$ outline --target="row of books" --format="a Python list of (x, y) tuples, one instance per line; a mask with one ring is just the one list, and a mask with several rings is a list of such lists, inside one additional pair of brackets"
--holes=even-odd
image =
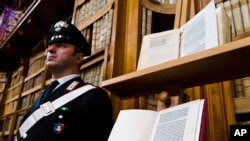
[(249, 116), (250, 110), (250, 106), (249, 99), (250, 101), (250, 96), (245, 96), (247, 97), (240, 97), (234, 98), (234, 103), (236, 118), (236, 124), (242, 124), (240, 125), (246, 124), (250, 125), (250, 121), (249, 123), (250, 119)]
[(176, 0), (154, 0), (152, 1), (159, 2), (161, 4), (176, 4)]
[(17, 108), (18, 109), (22, 109), (27, 108), (30, 104), (34, 102), (34, 101), (41, 93), (41, 91), (36, 91), (29, 94), (30, 95), (21, 96), (19, 104)]
[(21, 90), (21, 82), (20, 85), (17, 85), (8, 89), (6, 101), (10, 101), (14, 98), (18, 97), (19, 94)]
[(17, 106), (18, 102), (19, 101), (15, 100), (11, 102), (5, 104), (4, 111), (4, 115), (10, 114), (16, 111)]
[(98, 62), (88, 67), (83, 69), (82, 71), (81, 69), (81, 76), (85, 82), (91, 83), (96, 85), (99, 86), (101, 85), (102, 79), (102, 73), (103, 65), (103, 61), (99, 61), (101, 62)]
[(249, 12), (250, 6), (250, 0), (227, 0), (217, 4), (217, 7), (223, 7), (227, 13), (231, 21), (232, 29), (231, 27), (232, 33), (232, 37), (242, 35), (249, 32), (250, 30), (250, 10)]
[(78, 6), (76, 10), (76, 18), (75, 22), (76, 26), (77, 24), (82, 22), (90, 17), (94, 14), (95, 14), (95, 12), (101, 8), (106, 4), (112, 0), (91, 0), (89, 1), (88, 1)]
[(110, 44), (111, 38), (112, 23), (113, 13), (113, 9), (110, 9), (105, 15), (96, 21), (90, 26), (82, 30), (82, 33), (88, 42), (91, 46), (91, 49), (92, 53), (96, 53), (95, 52), (109, 44)]
[(29, 75), (30, 75), (36, 72), (37, 71), (38, 71), (43, 68), (44, 68), (45, 64), (45, 61), (44, 54), (45, 56), (44, 52), (41, 52), (35, 56), (31, 58), (30, 59), (28, 74)]
[(152, 13), (153, 11), (144, 7), (142, 7), (142, 29), (141, 33), (142, 31), (142, 36), (146, 35), (151, 33), (152, 19)]
[(3, 11), (1, 15), (0, 16), (0, 24), (1, 22), (0, 31), (0, 40), (2, 40), (2, 41), (6, 39), (11, 32), (15, 27), (22, 17), (23, 15), (23, 11), (11, 9), (13, 8), (6, 6), (3, 9)]
[(35, 76), (24, 82), (23, 91), (24, 92), (33, 88), (41, 84), (41, 83), (43, 79), (43, 73), (41, 73), (43, 72), (39, 73)]
[(234, 96), (235, 98), (242, 97), (250, 97), (250, 77), (243, 77), (245, 78), (241, 78), (233, 80), (232, 85), (233, 83)]
[(6, 72), (0, 72), (0, 104), (1, 106), (3, 96), (3, 92), (5, 88), (7, 81), (7, 77)]
[(23, 67), (20, 67), (14, 71), (13, 72), (11, 79), (11, 83), (10, 87), (13, 87), (21, 82), (22, 82), (23, 78), (24, 78), (23, 73)]

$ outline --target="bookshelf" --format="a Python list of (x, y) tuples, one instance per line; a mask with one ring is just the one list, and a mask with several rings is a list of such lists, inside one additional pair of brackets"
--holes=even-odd
[[(4, 92), (7, 82), (7, 76), (6, 72), (0, 72), (0, 106), (2, 107), (4, 106), (2, 106), (4, 102), (3, 101), (5, 100), (3, 94), (4, 96)], [(2, 110), (3, 109), (0, 109), (0, 114)]]
[[(112, 63), (113, 70), (110, 77), (102, 82), (102, 86), (121, 99), (118, 100), (114, 95), (114, 99), (122, 103), (119, 109), (142, 108), (147, 107), (143, 104), (142, 98), (145, 96), (161, 92), (163, 90), (168, 90), (173, 95), (179, 95), (179, 90), (185, 88), (184, 92), (188, 92), (191, 100), (201, 98), (209, 98), (208, 109), (208, 113), (206, 135), (206, 140), (229, 140), (229, 124), (235, 124), (235, 112), (231, 83), (232, 79), (249, 76), (248, 59), (246, 51), (249, 51), (249, 36), (246, 36), (247, 32), (243, 38), (234, 37), (233, 42), (210, 49), (205, 51), (180, 58), (152, 67), (140, 71), (136, 71), (136, 64), (126, 65), (130, 62), (136, 61), (140, 44), (131, 39), (125, 42), (125, 47), (117, 43), (116, 47), (123, 48), (120, 50), (117, 49), (113, 56), (110, 59)], [(189, 1), (177, 1), (176, 7), (174, 28), (178, 28), (209, 2), (209, 0), (201, 1), (187, 0)], [(135, 32), (139, 31), (140, 35), (140, 29), (134, 28), (129, 26), (125, 26), (128, 31), (132, 30)], [(126, 44), (131, 45), (130, 41), (134, 43), (133, 49), (126, 46)], [(134, 54), (133, 59), (129, 58), (126, 54)], [(135, 37), (134, 33), (124, 33), (134, 37)], [(137, 35), (137, 41), (141, 42), (141, 37)], [(119, 64), (117, 60), (124, 63), (125, 65)], [(154, 105), (155, 105), (155, 101), (149, 101)], [(138, 9), (138, 13), (140, 14), (143, 12)], [(129, 106), (122, 106), (123, 103)], [(134, 2), (134, 8), (137, 2)], [(132, 1), (128, 4), (132, 5)], [(126, 59), (121, 59), (121, 56)], [(119, 105), (117, 101), (116, 106)], [(219, 127), (220, 131), (217, 130)]]
[[(249, 37), (229, 43), (210, 49), (171, 61), (165, 63), (141, 70), (133, 72), (107, 80), (103, 81), (102, 86), (113, 92), (115, 94), (122, 98), (127, 98), (132, 97), (139, 96), (139, 94), (145, 94), (158, 91), (160, 87), (164, 87), (168, 85), (174, 85), (168, 89), (174, 89), (176, 92), (176, 88), (185, 87), (192, 87), (198, 85), (202, 85), (222, 81), (229, 80), (250, 75), (250, 70), (248, 66), (250, 64), (248, 60), (250, 59), (247, 52), (250, 51), (250, 42), (249, 44), (250, 37)], [(138, 88), (139, 83), (142, 89)]]
[[(4, 110), (3, 106), (4, 108), (5, 100), (6, 95), (5, 97), (4, 94), (7, 82), (7, 73), (5, 72), (0, 72), (0, 104), (1, 108), (0, 111), (2, 115), (2, 111)], [(2, 116), (0, 116), (0, 138), (2, 138), (4, 131), (4, 127), (3, 129), (5, 121), (6, 118)]]
[(9, 89), (8, 87), (7, 94), (4, 108), (4, 112), (3, 115), (13, 114), (16, 110), (17, 109), (18, 99), (22, 89), (22, 85), (24, 78), (24, 67), (22, 63), (21, 63), (17, 65), (17, 69), (13, 72), (11, 79), (11, 83)]
[(85, 1), (79, 0), (75, 1), (73, 14), (72, 21), (82, 33), (88, 42), (91, 46), (91, 56), (85, 58), (84, 62), (80, 69), (81, 69), (81, 77), (87, 82), (92, 83), (96, 85), (100, 85), (103, 79), (105, 79), (105, 71), (109, 47), (111, 43), (112, 33), (113, 18), (114, 10), (113, 5), (114, 7), (114, 0), (107, 0), (100, 2), (97, 0)]
[(8, 140), (9, 136), (12, 136), (13, 129), (13, 125), (12, 125), (15, 121), (15, 114), (17, 110), (18, 106), (19, 99), (23, 86), (24, 79), (25, 73), (25, 63), (26, 63), (25, 59), (20, 60), (16, 65), (11, 75), (10, 84), (7, 88), (6, 86), (6, 90), (5, 94), (6, 94), (5, 100), (3, 106), (3, 113), (1, 117), (1, 118), (3, 122), (2, 126), (0, 130), (2, 130), (2, 135), (0, 139), (4, 140)]
[(100, 51), (93, 54), (88, 58), (84, 60), (83, 64), (80, 69), (81, 71), (81, 76), (85, 82), (94, 84), (98, 86), (100, 86), (103, 78), (104, 68), (105, 60), (104, 62), (105, 54), (105, 50), (100, 50)]
[(45, 60), (44, 55), (45, 45), (45, 41), (43, 38), (33, 49), (29, 58), (29, 67), (27, 70), (27, 74), (25, 78), (24, 77), (23, 89), (20, 97), (20, 101), (18, 106), (18, 110), (27, 109), (37, 96), (39, 96), (41, 91), (45, 84), (43, 80), (46, 75)]
[[(231, 20), (232, 28), (232, 40), (235, 41), (250, 37), (249, 36), (249, 26), (250, 28), (249, 19), (249, 15), (250, 17), (249, 10), (249, 1), (245, 0), (227, 0), (225, 1), (221, 1), (217, 3), (217, 7), (223, 7)], [(250, 118), (246, 118), (249, 112), (250, 106), (246, 104), (246, 102), (249, 98), (250, 94), (249, 87), (249, 83), (250, 79), (249, 75), (242, 77), (238, 77), (238, 78), (231, 81), (232, 85), (233, 93), (233, 97), (235, 112), (236, 122), (237, 124), (241, 124), (246, 123), (244, 124), (249, 124)], [(242, 120), (244, 119), (245, 121)]]
[[(175, 15), (176, 9), (176, 1), (162, 1), (159, 3), (146, 0), (142, 0), (141, 3), (142, 8), (141, 22), (141, 32), (142, 37), (149, 34), (169, 30), (174, 28), (174, 24), (176, 13)], [(156, 110), (157, 109), (158, 97), (159, 93), (151, 93), (153, 94), (149, 94), (145, 95), (145, 105), (146, 109)]]
[(43, 79), (45, 79), (46, 75), (46, 71), (44, 61), (44, 54), (45, 44), (44, 40), (41, 40), (33, 49), (31, 53), (22, 59), (23, 61), (16, 65), (16, 70), (15, 68), (11, 77), (11, 81), (10, 86), (7, 91), (7, 95), (4, 107), (4, 112), (2, 117), (5, 117), (5, 121), (2, 130), (3, 128), (3, 134), (2, 139), (4, 139), (9, 140), (13, 138), (17, 132), (17, 127), (19, 126), (22, 115), (23, 116), (30, 105), (40, 93), (41, 89), (45, 86)]

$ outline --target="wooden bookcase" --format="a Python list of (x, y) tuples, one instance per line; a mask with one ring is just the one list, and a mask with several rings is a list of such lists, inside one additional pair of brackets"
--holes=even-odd
[(23, 89), (20, 97), (20, 101), (18, 106), (18, 110), (27, 109), (32, 102), (39, 96), (41, 91), (45, 84), (43, 80), (45, 79), (46, 73), (44, 53), (45, 47), (45, 40), (41, 40), (33, 49), (31, 56), (29, 59), (29, 67), (27, 71), (27, 76), (24, 78)]
[[(144, 1), (142, 0), (139, 2), (128, 1), (121, 4), (128, 9), (129, 9), (118, 16), (119, 26), (127, 30), (116, 29), (117, 38), (115, 45), (110, 48), (109, 68), (108, 79), (102, 82), (102, 86), (112, 93), (112, 100), (114, 103), (116, 112), (122, 109), (141, 108), (146, 108), (145, 103), (145, 96), (157, 93), (163, 90), (168, 90), (172, 95), (176, 95), (180, 90), (188, 96), (182, 100), (187, 101), (202, 98), (208, 98), (208, 112), (206, 130), (206, 140), (212, 141), (221, 140), (229, 140), (229, 129), (230, 124), (236, 124), (235, 117), (235, 111), (232, 86), (231, 85), (231, 80), (234, 79), (249, 76), (250, 71), (247, 67), (249, 58), (247, 54), (249, 50), (249, 42), (250, 38), (246, 36), (234, 37), (233, 42), (195, 54), (171, 61), (139, 71), (136, 71), (136, 64), (138, 57), (138, 51), (140, 50), (141, 32), (142, 28), (132, 26), (132, 21), (136, 24), (141, 25), (140, 21), (134, 20), (143, 18), (139, 16), (142, 12), (140, 9)], [(177, 1), (176, 7), (174, 28), (178, 28), (189, 19), (209, 2), (209, 0), (203, 1), (187, 0), (189, 1)], [(118, 39), (119, 38), (125, 39), (123, 41)], [(126, 21), (126, 25), (121, 24)], [(219, 3), (223, 1), (215, 1)]]
[(13, 127), (12, 124), (14, 123), (15, 119), (15, 113), (17, 110), (19, 99), (21, 93), (24, 80), (24, 68), (25, 64), (24, 60), (20, 60), (19, 64), (18, 62), (11, 76), (10, 82), (10, 86), (5, 88), (7, 89), (6, 92), (5, 101), (3, 107), (3, 113), (1, 117), (1, 129), (2, 133), (0, 137), (1, 140), (6, 140), (10, 137), (8, 136), (12, 136)]
[[(0, 72), (0, 106), (2, 107), (5, 100), (3, 94), (4, 96), (4, 92), (7, 82), (7, 73), (5, 72)], [(1, 112), (3, 110), (0, 110), (0, 114)]]
[[(4, 107), (5, 101), (5, 94), (4, 96), (6, 86), (7, 84), (7, 73), (5, 72), (0, 72), (0, 102), (1, 110), (0, 108), (1, 116), (4, 109), (1, 107)], [(3, 132), (4, 128), (3, 129), (5, 122), (5, 117), (0, 116), (0, 138), (2, 138), (4, 131)]]
[(30, 56), (26, 56), (23, 60), (27, 60), (17, 64), (17, 69), (15, 69), (12, 75), (10, 87), (9, 87), (7, 92), (7, 96), (4, 107), (4, 111), (2, 119), (4, 119), (2, 139), (11, 140), (13, 139), (17, 132), (17, 129), (20, 123), (22, 117), (25, 113), (30, 105), (35, 100), (37, 96), (39, 96), (44, 86), (46, 81), (43, 80), (49, 80), (45, 66), (44, 52), (45, 48), (45, 42), (43, 38), (35, 47), (34, 46)]
[(108, 0), (100, 2), (97, 0), (86, 1), (80, 0), (76, 0), (75, 2), (73, 15), (72, 17), (72, 21), (82, 33), (84, 35), (91, 47), (91, 56), (86, 57), (81, 68), (81, 77), (87, 82), (92, 83), (96, 85), (100, 85), (103, 79), (105, 79), (106, 65), (107, 60), (106, 60), (110, 44), (111, 44), (111, 38), (115, 37), (112, 32), (113, 18), (114, 10), (113, 5), (114, 7), (114, 0)]

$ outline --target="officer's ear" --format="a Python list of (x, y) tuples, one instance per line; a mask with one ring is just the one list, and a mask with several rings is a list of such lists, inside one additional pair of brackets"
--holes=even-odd
[(77, 64), (81, 64), (84, 59), (84, 57), (83, 53), (76, 53), (75, 58), (75, 63)]

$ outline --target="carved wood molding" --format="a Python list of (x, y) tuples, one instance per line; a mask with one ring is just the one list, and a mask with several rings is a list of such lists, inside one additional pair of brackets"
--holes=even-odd
[(146, 8), (151, 10), (155, 12), (166, 14), (175, 14), (176, 10), (176, 4), (165, 4), (155, 3), (148, 0), (142, 0), (141, 3), (142, 1), (142, 6), (144, 6)]

